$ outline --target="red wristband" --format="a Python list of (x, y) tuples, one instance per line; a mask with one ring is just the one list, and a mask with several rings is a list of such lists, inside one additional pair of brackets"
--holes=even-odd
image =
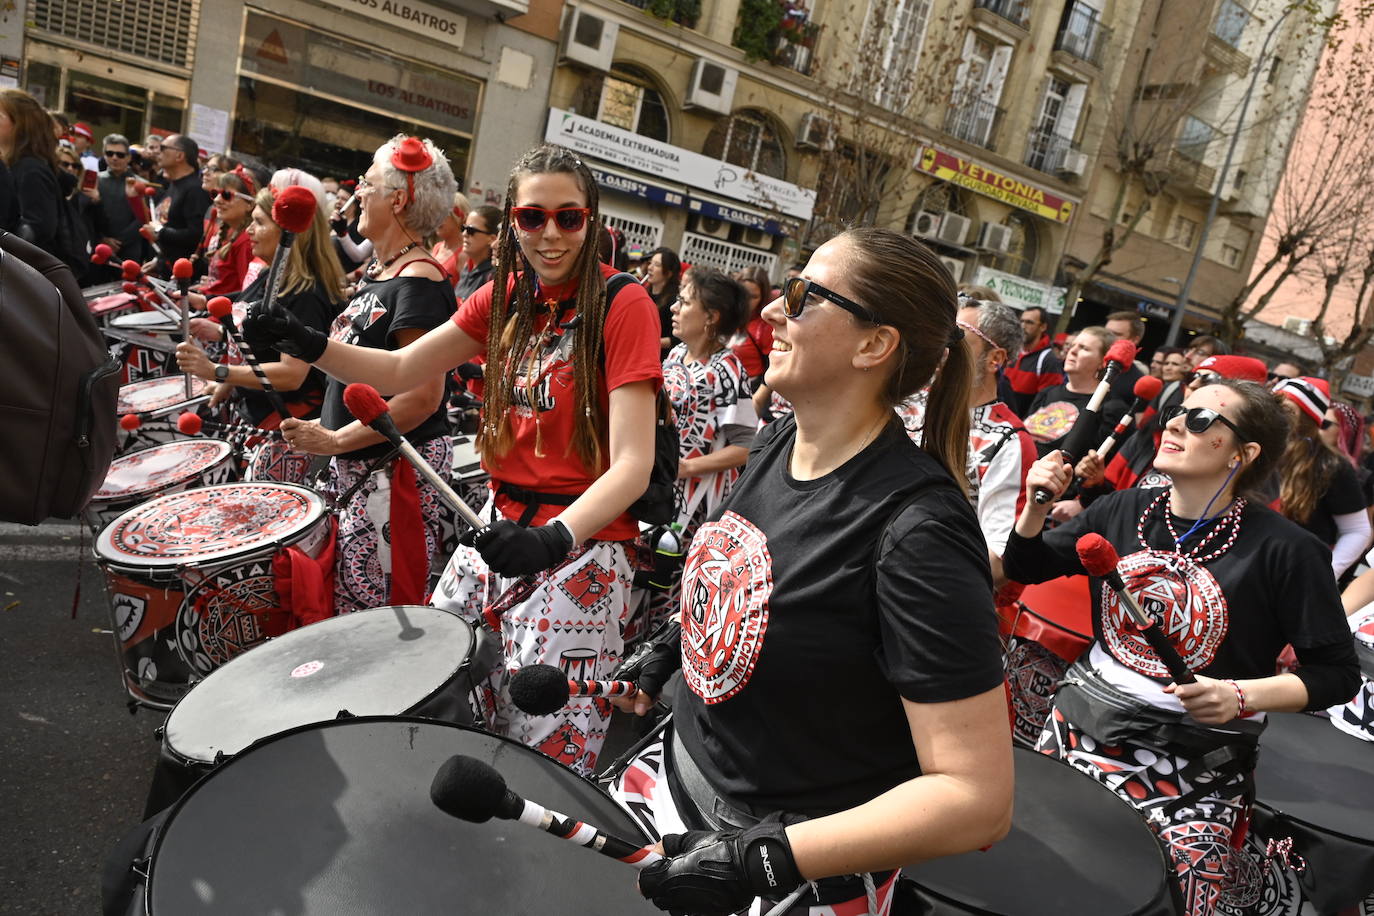
[(1229, 684), (1236, 694), (1238, 705), (1237, 717), (1244, 715), (1247, 710), (1246, 696), (1242, 688), (1238, 685), (1236, 681), (1231, 679), (1223, 679), (1225, 683)]

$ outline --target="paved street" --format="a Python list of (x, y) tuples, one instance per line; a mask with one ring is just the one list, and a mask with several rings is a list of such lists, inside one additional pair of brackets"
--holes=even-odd
[[(99, 912), (101, 860), (124, 830), (138, 821), (158, 746), (151, 734), (160, 721), (153, 712), (128, 713), (118, 675), (102, 584), (96, 567), (79, 545), (80, 528), (74, 522), (54, 522), (35, 528), (0, 524), (0, 850), (0, 914), (91, 914)], [(80, 568), (81, 596), (75, 619), (70, 610)]]

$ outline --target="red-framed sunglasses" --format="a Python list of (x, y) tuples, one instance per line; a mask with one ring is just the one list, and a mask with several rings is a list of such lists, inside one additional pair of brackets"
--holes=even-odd
[(510, 212), (517, 226), (524, 232), (537, 232), (543, 230), (550, 218), (554, 220), (558, 228), (564, 232), (576, 232), (582, 230), (590, 217), (591, 209), (584, 207), (568, 207), (549, 210), (541, 207), (527, 206), (511, 207)]

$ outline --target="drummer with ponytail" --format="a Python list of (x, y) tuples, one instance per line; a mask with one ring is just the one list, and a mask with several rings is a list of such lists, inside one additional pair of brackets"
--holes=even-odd
[[(885, 229), (850, 230), (824, 244), (763, 312), (774, 340), (765, 381), (795, 408), (756, 435), (745, 474), (693, 537), (686, 560), (679, 611), (684, 688), (676, 691), (672, 724), (617, 777), (616, 793), (661, 841), (667, 858), (641, 872), (640, 890), (662, 909), (700, 913), (736, 912), (762, 897), (764, 910), (801, 888), (785, 912), (890, 912), (899, 867), (992, 844), (1008, 830), (1011, 812), (1011, 749), (987, 549), (964, 490), (972, 361), (956, 322), (957, 292), (935, 253), (910, 237)], [(893, 408), (926, 385), (931, 391), (930, 420), (919, 443), (912, 441)], [(641, 693), (623, 705), (646, 712), (650, 698)]]

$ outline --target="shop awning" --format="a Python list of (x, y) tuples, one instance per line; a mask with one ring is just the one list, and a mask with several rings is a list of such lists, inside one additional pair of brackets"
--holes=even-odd
[(678, 207), (686, 206), (687, 194), (685, 187), (660, 181), (648, 181), (642, 176), (636, 176), (598, 164), (587, 163), (597, 183), (603, 190), (609, 190), (638, 197), (658, 203)]
[(793, 221), (780, 221), (773, 215), (747, 206), (702, 194), (693, 188), (690, 195), (687, 206), (690, 211), (708, 217), (760, 230), (773, 236), (787, 236), (795, 234), (799, 226)]

